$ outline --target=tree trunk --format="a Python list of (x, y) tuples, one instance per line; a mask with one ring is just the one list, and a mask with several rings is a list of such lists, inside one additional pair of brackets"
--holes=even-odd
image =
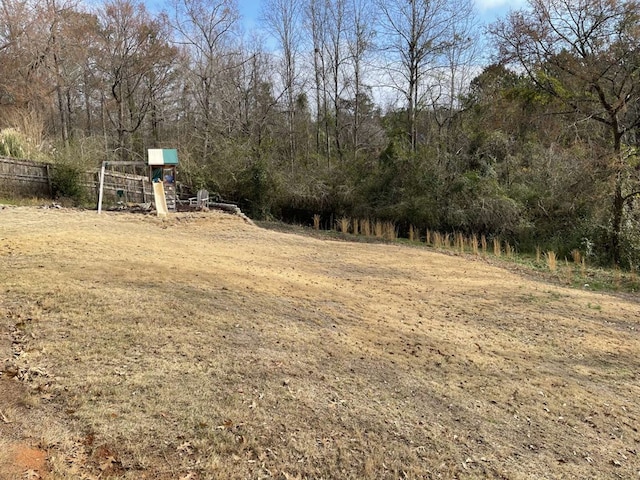
[(621, 175), (618, 173), (616, 177), (616, 182), (613, 199), (612, 208), (612, 227), (610, 243), (611, 241), (611, 257), (615, 265), (619, 265), (621, 261), (621, 246), (622, 224), (624, 209), (624, 198), (622, 192), (622, 182)]
[(615, 184), (612, 207), (612, 226), (610, 242), (611, 242), (611, 257), (615, 265), (619, 265), (621, 260), (621, 245), (622, 227), (625, 201), (622, 190), (622, 183), (623, 179), (622, 172), (623, 168), (621, 154), (622, 133), (619, 131), (617, 119), (614, 114), (612, 117), (612, 129), (614, 144), (614, 157), (616, 173)]

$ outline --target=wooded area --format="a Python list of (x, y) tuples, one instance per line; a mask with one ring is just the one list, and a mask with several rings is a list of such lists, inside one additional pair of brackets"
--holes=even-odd
[(340, 217), (369, 218), (395, 222), (402, 234), (410, 228), (504, 237), (522, 251), (531, 251), (538, 245), (565, 254), (577, 248), (590, 260), (630, 267), (640, 262), (640, 216), (636, 206), (640, 188), (638, 129), (640, 122), (640, 5), (638, 1), (536, 0), (485, 29), (480, 27), (471, 0), (263, 0), (259, 29), (245, 31), (235, 0), (168, 0), (161, 11), (151, 10), (138, 0), (116, 0), (90, 5), (71, 0), (3, 0), (0, 18), (0, 155), (51, 161), (84, 171), (95, 168), (104, 160), (143, 160), (147, 148), (178, 148), (181, 158), (179, 180), (194, 189), (205, 188), (237, 203), (251, 216), (309, 223), (317, 213), (325, 224)]

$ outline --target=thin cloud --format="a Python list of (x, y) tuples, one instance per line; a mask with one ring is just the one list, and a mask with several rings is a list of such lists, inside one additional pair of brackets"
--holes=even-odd
[(485, 12), (489, 10), (493, 10), (498, 9), (505, 10), (510, 7), (511, 9), (520, 7), (526, 3), (526, 0), (476, 0), (476, 5), (479, 11)]

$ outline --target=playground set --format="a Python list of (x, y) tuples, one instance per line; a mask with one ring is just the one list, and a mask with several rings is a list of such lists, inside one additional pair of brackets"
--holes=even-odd
[[(100, 173), (98, 204), (98, 213), (101, 213), (105, 187), (105, 174), (108, 167), (120, 167), (124, 168), (129, 167), (143, 167), (147, 168), (149, 181), (153, 184), (153, 199), (155, 208), (158, 216), (166, 216), (169, 211), (176, 211), (177, 202), (176, 185), (176, 181), (177, 167), (179, 163), (177, 149), (148, 149), (147, 162), (107, 161), (103, 161)], [(125, 193), (124, 189), (116, 189), (116, 193), (118, 197), (122, 197)]]

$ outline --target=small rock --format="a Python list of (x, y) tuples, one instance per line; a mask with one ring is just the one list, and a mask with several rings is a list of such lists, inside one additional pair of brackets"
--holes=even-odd
[(18, 375), (19, 371), (17, 366), (9, 362), (5, 362), (0, 371), (3, 374), (10, 378), (16, 377)]

